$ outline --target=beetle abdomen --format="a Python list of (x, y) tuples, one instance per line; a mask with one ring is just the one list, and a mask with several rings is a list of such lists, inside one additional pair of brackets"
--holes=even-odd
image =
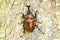
[(34, 30), (35, 26), (35, 20), (31, 19), (32, 20), (27, 19), (24, 23), (25, 29), (26, 31), (31, 32)]

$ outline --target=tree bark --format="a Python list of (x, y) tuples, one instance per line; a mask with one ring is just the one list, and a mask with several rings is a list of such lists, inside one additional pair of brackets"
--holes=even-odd
[[(8, 16), (6, 18), (6, 31), (5, 29), (6, 36), (6, 40), (59, 40), (58, 37), (58, 25), (56, 17), (56, 0), (22, 0), (24, 1), (20, 0), (15, 0), (11, 1), (11, 0), (10, 1), (7, 5), (7, 9), (8, 7), (6, 15), (8, 14)], [(31, 8), (30, 9), (33, 14), (33, 16), (38, 9), (39, 14), (38, 12), (37, 15), (37, 21), (42, 22), (41, 24), (37, 24), (39, 27), (44, 33), (44, 36), (36, 27), (32, 33), (30, 33), (26, 32), (26, 35), (23, 34), (23, 26), (22, 25), (24, 24), (20, 24), (22, 21), (23, 20), (22, 16), (23, 12), (24, 14), (28, 13), (26, 12), (27, 10), (26, 5), (31, 5)], [(23, 35), (23, 37), (21, 37), (19, 36)], [(13, 3), (14, 3), (14, 4), (13, 5)]]

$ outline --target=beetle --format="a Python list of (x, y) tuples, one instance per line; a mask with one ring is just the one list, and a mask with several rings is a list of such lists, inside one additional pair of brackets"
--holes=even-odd
[(27, 14), (25, 16), (23, 13), (22, 17), (24, 20), (23, 22), (22, 20), (24, 32), (25, 34), (25, 30), (29, 32), (33, 32), (33, 31), (35, 28), (36, 26), (38, 29), (39, 30), (44, 34), (41, 30), (37, 25), (36, 23), (41, 23), (37, 21), (37, 14), (36, 14), (38, 11), (35, 12), (35, 17), (30, 10), (30, 5), (25, 7), (29, 8), (28, 9)]

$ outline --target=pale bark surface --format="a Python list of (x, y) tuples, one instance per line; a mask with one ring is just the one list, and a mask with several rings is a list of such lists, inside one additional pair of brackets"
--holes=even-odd
[[(59, 34), (60, 32), (58, 31), (58, 21), (57, 21), (57, 15), (56, 15), (56, 1), (55, 0), (4, 0), (3, 4), (4, 3), (5, 6), (2, 7), (2, 10), (4, 8), (5, 10), (3, 10), (3, 13), (6, 13), (2, 15), (3, 16), (3, 18), (1, 17), (2, 20), (1, 20), (1, 23), (3, 23), (2, 25), (4, 28), (0, 29), (3, 30), (4, 34), (1, 33), (1, 35), (5, 35), (0, 37), (6, 37), (4, 38), (5, 40), (60, 40), (60, 37), (59, 36), (60, 34)], [(35, 12), (38, 10), (39, 13), (37, 13), (37, 21), (41, 22), (41, 24), (37, 23), (38, 26), (39, 26), (39, 28), (44, 32), (44, 35), (41, 33), (41, 31), (38, 30), (36, 27), (33, 32), (31, 33), (26, 32), (26, 35), (23, 35), (23, 24), (20, 24), (23, 21), (23, 18), (22, 18), (22, 13), (26, 14), (27, 13), (27, 8), (26, 5), (31, 5), (31, 7), (30, 7), (31, 11), (33, 13), (34, 16)], [(21, 35), (23, 35), (23, 37), (20, 37)], [(5, 2), (5, 3), (4, 3)], [(13, 3), (14, 2), (14, 3)], [(6, 7), (5, 7), (6, 6)], [(0, 15), (1, 16), (1, 15)], [(3, 23), (4, 22), (4, 23)], [(60, 29), (59, 29), (60, 30)]]

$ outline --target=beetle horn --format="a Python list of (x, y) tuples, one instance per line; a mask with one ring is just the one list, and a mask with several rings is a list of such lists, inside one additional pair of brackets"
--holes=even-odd
[(29, 6), (25, 6), (27, 7), (29, 12), (30, 12), (30, 4)]

